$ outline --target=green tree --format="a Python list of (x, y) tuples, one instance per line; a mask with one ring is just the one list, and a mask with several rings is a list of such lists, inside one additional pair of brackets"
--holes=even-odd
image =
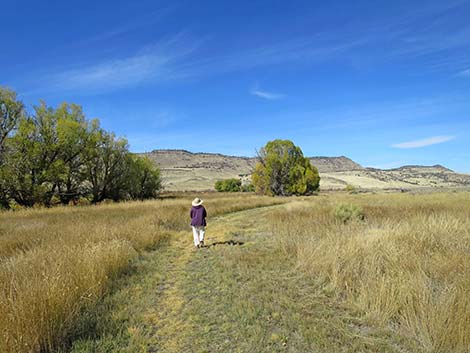
[(8, 137), (17, 126), (20, 119), (25, 116), (25, 112), (23, 103), (17, 99), (16, 93), (6, 88), (0, 87), (0, 166), (3, 159), (4, 152), (4, 148), (6, 141)]
[(35, 107), (35, 112), (33, 116), (21, 119), (15, 135), (9, 139), (8, 144), (9, 152), (5, 164), (7, 182), (11, 196), (19, 205), (30, 206), (39, 203), (49, 205), (56, 188), (55, 180), (59, 179), (64, 171), (64, 163), (60, 156), (60, 145), (57, 133), (57, 118), (53, 108), (47, 107), (43, 101), (39, 106)]
[(63, 204), (67, 204), (73, 200), (78, 200), (85, 192), (83, 185), (87, 177), (83, 171), (86, 160), (85, 152), (93, 136), (99, 128), (99, 123), (96, 119), (88, 121), (84, 115), (81, 106), (73, 104), (64, 103), (56, 109), (55, 114), (57, 118), (57, 133), (60, 155), (64, 168), (61, 174), (56, 176), (53, 182), (57, 189), (57, 194), (60, 200)]
[(41, 150), (38, 145), (37, 129), (33, 118), (29, 117), (20, 121), (16, 134), (8, 140), (8, 148), (9, 152), (5, 159), (3, 178), (11, 197), (19, 204), (25, 206), (33, 206), (42, 193), (41, 187), (42, 179), (41, 175), (40, 158)]
[(0, 208), (9, 208), (9, 194), (8, 185), (6, 181), (8, 178), (7, 172), (4, 167), (4, 161), (8, 152), (7, 147), (7, 140), (17, 127), (19, 121), (26, 115), (23, 103), (17, 99), (16, 93), (6, 88), (0, 87)]
[(98, 121), (87, 121), (80, 106), (65, 103), (55, 109), (42, 102), (36, 107), (33, 115), (21, 119), (15, 135), (9, 139), (7, 144), (9, 153), (6, 159), (3, 174), (0, 178), (7, 187), (10, 195), (17, 203), (26, 206), (31, 206), (36, 203), (51, 204), (52, 197), (57, 196), (64, 205), (73, 199), (77, 199), (81, 196), (85, 178), (83, 169), (85, 161), (84, 151), (89, 145), (89, 140), (98, 127)]
[(34, 114), (26, 115), (22, 103), (16, 100), (14, 92), (0, 88), (0, 144), (0, 207), (8, 208), (11, 199), (23, 206), (32, 206), (39, 203), (48, 206), (59, 201), (65, 204), (83, 197), (89, 198), (95, 203), (108, 199), (118, 200), (127, 199), (145, 199), (157, 196), (162, 186), (159, 170), (149, 160), (136, 157), (129, 152), (127, 141), (101, 128), (98, 120), (87, 120), (80, 105), (64, 103), (55, 109), (42, 102), (34, 108)]
[(85, 162), (84, 167), (84, 171), (88, 185), (88, 189), (91, 195), (93, 204), (108, 198), (116, 200), (123, 198), (123, 190), (125, 190), (126, 181), (124, 175), (126, 165), (126, 157), (128, 153), (128, 147), (127, 140), (120, 138), (116, 138), (114, 134), (101, 129), (97, 129), (91, 136), (87, 147), (84, 152), (84, 156)]
[(253, 183), (258, 193), (269, 195), (284, 196), (295, 194), (296, 195), (302, 195), (310, 193), (318, 189), (320, 178), (317, 170), (303, 154), (300, 148), (294, 145), (292, 141), (278, 139), (267, 143), (260, 151), (259, 156), (259, 161), (256, 166), (252, 178)]
[(125, 177), (127, 181), (126, 191), (130, 199), (138, 199), (142, 200), (157, 197), (162, 187), (162, 183), (160, 171), (152, 162), (150, 159), (129, 154), (127, 158), (127, 164)]

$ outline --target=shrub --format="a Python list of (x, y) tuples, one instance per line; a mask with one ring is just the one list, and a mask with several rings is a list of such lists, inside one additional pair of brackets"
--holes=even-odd
[(220, 192), (237, 192), (241, 191), (241, 184), (242, 184), (241, 180), (234, 178), (229, 178), (231, 179), (226, 179), (217, 181), (214, 186), (217, 191)]
[(357, 189), (354, 185), (348, 184), (346, 185), (344, 190), (347, 192), (351, 193), (352, 194), (357, 193)]
[(336, 219), (344, 224), (351, 221), (364, 221), (365, 217), (363, 209), (359, 206), (352, 204), (346, 204), (342, 203), (337, 206), (334, 210), (334, 215), (335, 219)]
[(82, 197), (78, 199), (76, 203), (77, 206), (87, 206), (91, 204), (90, 200), (84, 197)]
[(9, 210), (18, 211), (24, 209), (25, 207), (19, 204), (13, 200), (11, 201), (10, 202), (8, 208)]
[(246, 184), (241, 186), (241, 191), (244, 192), (253, 192), (255, 191), (255, 187), (251, 182), (250, 184)]

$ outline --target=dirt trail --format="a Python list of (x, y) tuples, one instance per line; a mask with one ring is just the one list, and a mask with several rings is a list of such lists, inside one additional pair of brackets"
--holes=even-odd
[(150, 347), (150, 351), (177, 352), (184, 352), (182, 343), (177, 336), (177, 332), (184, 332), (191, 329), (190, 324), (184, 321), (181, 314), (184, 308), (188, 304), (182, 294), (181, 285), (186, 275), (185, 271), (190, 258), (194, 254), (194, 250), (190, 247), (191, 243), (191, 239), (189, 235), (184, 236), (180, 235), (173, 245), (178, 255), (172, 262), (171, 266), (167, 269), (165, 282), (161, 284), (162, 291), (158, 299), (156, 307), (150, 308), (147, 314), (148, 317), (155, 317), (154, 323), (156, 330), (153, 338), (156, 339), (157, 345)]
[[(205, 269), (210, 270), (207, 266), (207, 259), (221, 251), (227, 251), (227, 247), (246, 245), (242, 241), (232, 238), (236, 231), (266, 231), (266, 216), (272, 209), (281, 206), (271, 206), (257, 209), (251, 209), (217, 217), (209, 222), (204, 249), (195, 249), (192, 245), (192, 236), (190, 232), (179, 234), (177, 238), (172, 245), (177, 255), (171, 262), (171, 266), (167, 269), (165, 282), (160, 287), (164, 289), (160, 294), (157, 306), (149, 309), (146, 316), (155, 318), (152, 323), (155, 327), (155, 332), (153, 340), (157, 343), (149, 347), (149, 352), (158, 351), (172, 353), (191, 352), (194, 348), (194, 342), (188, 341), (188, 337), (199, 337), (205, 334), (187, 318), (185, 314), (193, 299), (198, 296), (206, 296), (204, 291), (194, 291), (191, 297), (184, 296), (188, 288), (188, 282), (198, 270)], [(206, 285), (210, 288), (211, 284), (209, 280)]]

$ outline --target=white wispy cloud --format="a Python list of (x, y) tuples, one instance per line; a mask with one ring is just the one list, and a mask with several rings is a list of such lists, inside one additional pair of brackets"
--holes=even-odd
[(79, 69), (73, 69), (59, 73), (55, 78), (56, 84), (66, 89), (107, 89), (118, 88), (130, 85), (163, 75), (170, 60), (171, 59), (163, 55), (154, 54), (148, 55), (137, 55), (132, 57), (104, 62), (92, 66)]
[[(470, 25), (459, 29), (448, 26), (441, 30), (440, 21), (419, 30), (416, 29), (416, 21), (431, 23), (433, 19), (437, 18), (448, 25), (450, 21), (445, 15), (446, 11), (457, 11), (456, 7), (464, 2), (455, 2), (450, 5), (435, 6), (426, 9), (418, 8), (406, 18), (393, 16), (384, 24), (383, 18), (377, 19), (365, 18), (362, 23), (355, 22), (345, 23), (342, 30), (327, 30), (308, 35), (279, 40), (273, 39), (255, 46), (249, 46), (236, 50), (213, 55), (192, 63), (192, 68), (206, 74), (244, 70), (271, 65), (283, 65), (297, 63), (303, 65), (314, 65), (333, 59), (338, 59), (359, 67), (369, 67), (377, 64), (401, 61), (405, 59), (412, 60), (420, 60), (423, 65), (423, 70), (446, 71), (454, 72), (463, 64), (468, 62), (467, 48), (470, 35)], [(366, 50), (368, 55), (363, 55)]]
[(269, 92), (263, 90), (257, 89), (252, 89), (250, 93), (255, 96), (265, 99), (270, 100), (276, 100), (284, 98), (285, 96), (284, 94)]
[[(405, 59), (414, 59), (419, 58), (425, 62), (426, 67), (436, 69), (454, 69), (469, 57), (462, 50), (468, 47), (468, 39), (470, 35), (470, 25), (457, 29), (449, 26), (442, 30), (442, 23), (449, 24), (451, 20), (445, 15), (450, 11), (458, 11), (460, 6), (469, 1), (450, 1), (445, 3), (430, 4), (415, 6), (409, 9), (410, 13), (406, 16), (392, 16), (384, 22), (383, 18), (364, 17), (361, 21), (346, 22), (341, 30), (324, 30), (307, 35), (278, 40), (274, 37), (269, 41), (259, 43), (255, 46), (248, 46), (237, 50), (216, 54), (194, 62), (192, 68), (197, 70), (214, 73), (226, 72), (249, 69), (262, 66), (295, 63), (310, 65), (324, 62), (333, 58), (347, 61), (348, 63), (368, 65)], [(418, 31), (416, 25), (417, 21), (425, 21), (429, 24)], [(452, 50), (452, 55), (433, 55)], [(364, 50), (368, 50), (367, 54), (368, 60), (364, 60)]]
[(139, 30), (145, 29), (151, 26), (154, 26), (167, 17), (175, 10), (176, 6), (171, 4), (145, 14), (134, 17), (130, 15), (128, 22), (120, 23), (116, 26), (107, 29), (103, 31), (97, 31), (95, 34), (77, 41), (70, 42), (67, 47), (71, 48), (80, 47), (84, 47), (91, 44), (100, 43), (105, 43), (123, 36), (128, 35)]
[(418, 148), (442, 143), (455, 139), (455, 136), (435, 136), (429, 138), (418, 140), (394, 144), (390, 147), (404, 149)]
[(50, 88), (57, 90), (86, 91), (93, 92), (110, 91), (147, 82), (163, 81), (181, 78), (188, 74), (181, 68), (189, 56), (198, 48), (200, 41), (193, 40), (189, 41), (184, 34), (180, 34), (147, 47), (132, 55), (103, 61), (87, 66), (69, 69), (50, 75), (45, 80)]
[(465, 70), (464, 70), (459, 73), (459, 77), (460, 76), (470, 77), (470, 68), (469, 68)]
[[(465, 0), (450, 1), (414, 6), (407, 16), (392, 16), (384, 23), (383, 18), (366, 17), (360, 21), (346, 22), (340, 30), (323, 29), (319, 32), (287, 38), (272, 36), (261, 42), (241, 41), (247, 44), (240, 47), (220, 46), (220, 42), (227, 42), (226, 38), (211, 34), (198, 40), (184, 35), (178, 35), (166, 40), (160, 40), (158, 44), (126, 56), (111, 56), (106, 60), (84, 63), (44, 75), (40, 74), (28, 74), (29, 79), (41, 84), (40, 90), (60, 91), (64, 90), (83, 91), (108, 91), (141, 84), (147, 82), (159, 82), (190, 77), (201, 77), (274, 65), (313, 65), (334, 59), (345, 61), (353, 66), (368, 67), (379, 63), (397, 60), (421, 58), (423, 70), (448, 70), (454, 75), (459, 71), (461, 76), (470, 76), (470, 68), (462, 71), (468, 64), (468, 39), (470, 35), (470, 25), (459, 27), (450, 26), (451, 17), (447, 15), (449, 11), (461, 11), (460, 6), (469, 2)], [(138, 30), (142, 30), (158, 21), (153, 14), (135, 21), (128, 23), (104, 33), (100, 33), (80, 44), (84, 46), (108, 41)], [(250, 93), (265, 99), (281, 99), (282, 95), (257, 89)], [(418, 20), (426, 22), (427, 26), (417, 29), (416, 24)], [(173, 9), (162, 11), (161, 17), (167, 16)], [(208, 38), (213, 39), (215, 46), (210, 45)]]
[(300, 62), (310, 64), (319, 63), (358, 47), (363, 44), (362, 38), (348, 38), (346, 41), (341, 38), (336, 38), (328, 33), (318, 33), (318, 34), (268, 43), (231, 52), (225, 53), (208, 58), (206, 62), (201, 62), (199, 66), (215, 71), (226, 72), (243, 70), (270, 65), (280, 65), (288, 63)]

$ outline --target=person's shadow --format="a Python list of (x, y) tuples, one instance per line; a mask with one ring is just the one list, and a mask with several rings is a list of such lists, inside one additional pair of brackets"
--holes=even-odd
[(224, 241), (214, 242), (210, 244), (204, 245), (203, 247), (207, 248), (214, 247), (220, 245), (221, 245), (240, 246), (244, 244), (244, 242), (231, 240), (226, 240), (228, 241)]

